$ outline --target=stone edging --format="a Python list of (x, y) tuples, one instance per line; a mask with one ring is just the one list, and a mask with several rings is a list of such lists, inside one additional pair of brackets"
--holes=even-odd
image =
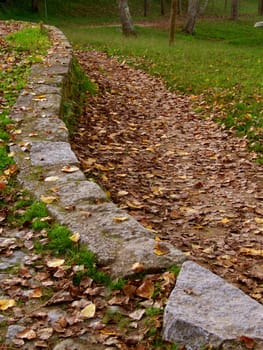
[[(93, 182), (87, 180), (79, 168), (79, 163), (69, 144), (67, 128), (61, 118), (63, 99), (66, 94), (70, 81), (73, 51), (70, 44), (62, 32), (55, 27), (47, 26), (53, 45), (43, 63), (34, 65), (28, 79), (28, 83), (19, 96), (10, 114), (10, 118), (18, 123), (19, 132), (11, 149), (14, 153), (14, 157), (19, 169), (18, 178), (24, 188), (28, 189), (39, 200), (48, 198), (52, 203), (46, 205), (51, 214), (59, 223), (80, 234), (81, 243), (88, 245), (89, 249), (95, 253), (99, 265), (107, 266), (112, 276), (125, 276), (133, 273), (134, 264), (139, 263), (143, 266), (145, 271), (156, 271), (174, 265), (180, 266), (186, 259), (185, 255), (166, 242), (156, 242), (153, 233), (142, 226), (133, 218), (108, 200), (105, 194), (99, 186)], [(58, 188), (54, 194), (54, 187)]]
[[(156, 242), (153, 233), (143, 227), (133, 218), (108, 200), (105, 194), (97, 184), (87, 180), (79, 168), (79, 162), (70, 147), (67, 128), (61, 119), (63, 99), (67, 93), (70, 83), (72, 59), (72, 48), (63, 33), (56, 28), (48, 26), (53, 45), (44, 62), (33, 66), (27, 85), (18, 98), (10, 114), (10, 118), (16, 121), (18, 130), (14, 144), (10, 147), (19, 169), (18, 178), (24, 188), (28, 189), (38, 200), (50, 199), (51, 203), (47, 205), (49, 211), (56, 220), (73, 231), (80, 233), (81, 243), (86, 244), (95, 254), (100, 265), (107, 266), (111, 275), (115, 277), (126, 276), (136, 271), (136, 263), (142, 265), (145, 271), (157, 271), (172, 265), (181, 266), (186, 259), (184, 254), (165, 242)], [(225, 350), (248, 349), (243, 340), (253, 342), (253, 349), (259, 350), (263, 349), (263, 322), (261, 305), (207, 270), (194, 263), (188, 261), (183, 266), (174, 289), (165, 308), (163, 336), (165, 340), (186, 345), (187, 350), (199, 350), (205, 343), (214, 348), (219, 347)]]

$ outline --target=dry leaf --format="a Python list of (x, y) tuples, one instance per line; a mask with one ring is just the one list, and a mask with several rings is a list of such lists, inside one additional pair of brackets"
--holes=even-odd
[(263, 224), (263, 218), (255, 217), (254, 219), (256, 223), (261, 224)]
[(57, 267), (62, 266), (65, 262), (65, 260), (63, 259), (51, 259), (53, 260), (49, 260), (47, 263), (47, 266), (53, 268), (53, 267)]
[(57, 176), (51, 176), (47, 177), (43, 180), (46, 182), (54, 182), (58, 180), (60, 178)]
[(253, 256), (259, 256), (263, 257), (263, 249), (246, 248), (245, 247), (240, 249), (240, 253)]
[(136, 272), (140, 272), (144, 270), (144, 267), (141, 263), (137, 262), (133, 264), (131, 270), (132, 271)]
[(223, 224), (226, 224), (230, 222), (231, 221), (227, 218), (223, 218), (220, 222)]
[(248, 349), (252, 349), (251, 350), (253, 349), (255, 345), (255, 341), (251, 338), (246, 336), (240, 336), (240, 340), (246, 345), (244, 346)]
[(65, 166), (60, 170), (63, 172), (68, 173), (72, 173), (77, 171), (80, 169), (76, 166), (72, 166), (69, 165)]
[(16, 337), (20, 339), (24, 339), (31, 340), (36, 338), (37, 336), (36, 332), (33, 329), (29, 328), (25, 328), (24, 330), (20, 331), (16, 334)]
[(130, 193), (124, 190), (121, 191), (118, 191), (117, 195), (120, 197), (125, 196), (129, 194)]
[(88, 305), (81, 311), (81, 315), (85, 318), (93, 318), (95, 314), (96, 310), (96, 305), (92, 303)]
[(38, 298), (42, 297), (42, 293), (41, 288), (37, 287), (39, 288), (35, 288), (32, 293), (29, 294), (29, 297), (32, 298)]
[(70, 236), (70, 240), (74, 242), (75, 243), (77, 243), (78, 242), (80, 238), (80, 234), (78, 232), (74, 233), (74, 234)]
[(128, 217), (115, 217), (112, 219), (116, 222), (123, 222), (128, 220)]
[(15, 306), (16, 303), (15, 300), (11, 299), (0, 299), (0, 310), (2, 311), (6, 310), (11, 307)]
[(40, 198), (42, 202), (46, 204), (50, 204), (57, 200), (59, 198), (56, 196), (44, 196), (42, 194)]
[(159, 256), (161, 256), (169, 253), (170, 252), (169, 248), (168, 248), (163, 244), (159, 242), (158, 241), (155, 245), (154, 249), (154, 253)]
[(137, 288), (136, 293), (139, 296), (143, 298), (150, 299), (151, 299), (152, 296), (154, 292), (154, 285), (153, 283), (149, 278), (142, 283), (140, 287)]

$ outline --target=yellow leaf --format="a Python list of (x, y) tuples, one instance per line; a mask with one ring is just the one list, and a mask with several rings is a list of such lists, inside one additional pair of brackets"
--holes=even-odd
[(74, 234), (70, 236), (70, 240), (74, 242), (75, 243), (77, 243), (78, 242), (80, 238), (80, 234), (78, 232), (74, 233)]
[(223, 224), (226, 224), (230, 222), (231, 221), (227, 218), (223, 218), (220, 222)]
[(50, 204), (52, 203), (58, 199), (58, 197), (54, 196), (43, 196), (43, 194), (40, 198), (42, 202), (46, 204)]
[(161, 256), (169, 253), (170, 252), (168, 248), (163, 244), (162, 244), (159, 242), (158, 241), (155, 245), (154, 249), (154, 253), (159, 256)]
[(263, 249), (246, 248), (245, 248), (245, 247), (240, 249), (240, 253), (247, 254), (245, 255), (258, 256), (263, 257)]
[(3, 311), (11, 307), (15, 306), (16, 303), (15, 300), (11, 299), (0, 299), (0, 310)]
[(88, 305), (81, 311), (81, 315), (85, 318), (93, 318), (95, 314), (96, 310), (96, 305), (92, 303)]
[(255, 217), (254, 219), (256, 223), (261, 224), (263, 224), (263, 218)]
[(128, 220), (128, 217), (114, 217), (113, 220), (117, 222), (123, 222)]
[(63, 265), (65, 261), (64, 259), (51, 259), (53, 260), (49, 260), (47, 263), (47, 266), (50, 267), (58, 267)]

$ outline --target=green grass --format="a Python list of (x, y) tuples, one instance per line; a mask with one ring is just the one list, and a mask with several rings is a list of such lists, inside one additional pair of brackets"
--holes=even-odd
[(110, 55), (117, 55), (120, 59), (145, 70), (152, 74), (162, 78), (170, 89), (191, 95), (194, 99), (196, 95), (201, 95), (206, 105), (195, 107), (201, 112), (214, 113), (217, 120), (228, 127), (235, 127), (239, 135), (245, 135), (249, 138), (251, 147), (258, 152), (263, 152), (262, 136), (263, 124), (262, 97), (263, 91), (263, 65), (262, 57), (263, 31), (252, 26), (258, 18), (247, 18), (234, 22), (226, 19), (210, 20), (202, 20), (198, 22), (195, 35), (191, 36), (184, 34), (178, 29), (174, 46), (168, 47), (168, 34), (166, 30), (150, 28), (137, 27), (138, 38), (123, 38), (119, 27), (103, 27), (93, 28), (76, 25), (60, 27), (77, 47), (92, 48), (105, 51)]

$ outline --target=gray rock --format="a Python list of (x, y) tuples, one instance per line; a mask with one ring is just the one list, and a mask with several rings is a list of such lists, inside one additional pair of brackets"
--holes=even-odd
[[(113, 277), (127, 276), (133, 274), (132, 267), (135, 263), (141, 263), (144, 267), (146, 271), (156, 271), (172, 265), (176, 265), (180, 266), (186, 259), (185, 255), (167, 243), (162, 243), (165, 253), (162, 255), (155, 254), (155, 250), (156, 242), (152, 233), (141, 225), (132, 217), (112, 203), (107, 203), (92, 205), (80, 203), (73, 212), (67, 213), (63, 208), (56, 205), (48, 205), (48, 208), (53, 217), (60, 223), (69, 227), (72, 231), (80, 234), (81, 243), (87, 246), (95, 255), (100, 265), (109, 265), (110, 270)], [(121, 221), (122, 217), (126, 220)]]
[(106, 200), (107, 198), (104, 192), (97, 184), (91, 181), (82, 181), (76, 182), (71, 181), (71, 182), (60, 186), (57, 193), (59, 197), (59, 201), (65, 206), (71, 205), (75, 205), (79, 202), (85, 200), (92, 202), (96, 202), (98, 200)]
[(55, 323), (58, 319), (62, 317), (66, 317), (67, 313), (64, 310), (55, 308), (50, 310), (49, 309), (48, 316), (48, 320), (51, 325)]
[(24, 327), (26, 326), (14, 325), (10, 325), (7, 330), (6, 336), (6, 340), (5, 343), (7, 344), (11, 344), (13, 339), (16, 337), (16, 334), (26, 328)]
[(13, 254), (8, 257), (2, 257), (0, 261), (0, 270), (4, 270), (8, 268), (15, 267), (13, 266), (18, 266), (23, 260), (26, 255), (25, 253), (20, 250), (16, 250), (18, 251), (14, 251)]
[(41, 142), (33, 142), (30, 152), (31, 160), (33, 166), (50, 166), (60, 164), (77, 164), (79, 163), (75, 155), (72, 151), (69, 144), (66, 142), (52, 142), (45, 141)]
[(185, 344), (187, 350), (199, 350), (205, 345), (210, 345), (214, 348), (218, 348), (225, 350), (247, 349), (241, 337), (247, 337), (253, 339), (255, 343), (254, 350), (263, 350), (263, 306), (245, 294), (237, 288), (227, 283), (222, 279), (204, 268), (192, 262), (188, 261), (183, 264), (174, 289), (169, 299), (165, 310), (164, 317), (163, 338), (168, 341), (176, 343)]

